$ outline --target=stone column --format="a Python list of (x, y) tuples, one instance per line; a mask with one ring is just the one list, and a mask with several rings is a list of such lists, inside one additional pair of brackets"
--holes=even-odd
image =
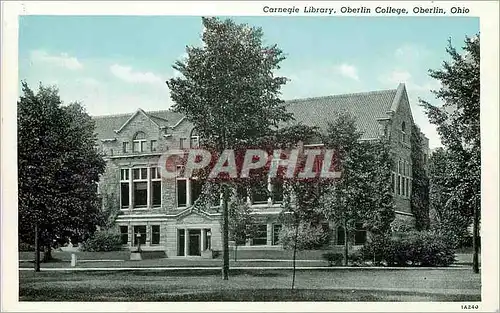
[(133, 190), (133, 169), (131, 168), (129, 168), (129, 208), (130, 210), (133, 209), (134, 205)]
[(205, 238), (206, 232), (205, 234), (206, 230), (205, 229), (201, 229), (201, 237), (200, 248), (201, 250), (199, 251), (203, 252), (205, 249)]
[(189, 246), (188, 247), (189, 239), (189, 230), (186, 228), (184, 228), (184, 235), (185, 233), (184, 240), (184, 246), (185, 250), (184, 252), (184, 256), (188, 256), (188, 252)]
[(186, 206), (188, 207), (192, 206), (192, 202), (191, 187), (191, 180), (190, 178), (186, 178)]

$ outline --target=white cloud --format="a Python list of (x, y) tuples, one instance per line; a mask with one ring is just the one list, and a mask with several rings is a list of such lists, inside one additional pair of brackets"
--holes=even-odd
[(384, 83), (387, 83), (392, 85), (402, 83), (406, 83), (406, 84), (410, 81), (412, 76), (408, 71), (400, 70), (395, 70), (391, 72), (386, 76), (382, 76), (380, 80)]
[(345, 63), (338, 66), (337, 69), (343, 76), (350, 78), (354, 80), (359, 81), (359, 77), (357, 73), (357, 69), (355, 66), (347, 64), (346, 65)]
[(109, 67), (112, 74), (124, 81), (131, 83), (159, 84), (163, 84), (163, 81), (161, 77), (151, 72), (143, 72), (135, 71), (129, 66), (124, 66), (117, 64), (115, 64)]
[(36, 50), (32, 51), (31, 50), (30, 59), (33, 64), (37, 63), (43, 63), (61, 67), (66, 68), (70, 70), (79, 70), (83, 68), (83, 64), (75, 57), (71, 57), (66, 53), (61, 53), (58, 55), (52, 55), (42, 50)]
[(430, 53), (426, 48), (420, 45), (408, 43), (401, 46), (396, 49), (394, 53), (395, 57), (403, 61), (412, 62), (414, 62), (420, 59), (427, 57)]

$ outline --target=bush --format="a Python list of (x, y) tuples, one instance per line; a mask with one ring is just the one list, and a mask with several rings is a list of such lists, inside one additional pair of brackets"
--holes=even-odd
[(362, 247), (360, 252), (364, 260), (372, 260), (375, 264), (384, 262), (389, 266), (447, 266), (451, 264), (455, 261), (453, 246), (451, 243), (447, 242), (446, 237), (431, 231), (413, 231), (401, 235), (400, 237), (377, 237)]
[(324, 253), (322, 256), (324, 260), (328, 261), (329, 266), (337, 266), (342, 265), (343, 257), (343, 255), (339, 253), (327, 252), (329, 253)]
[(96, 231), (94, 235), (85, 241), (83, 243), (81, 247), (81, 251), (95, 252), (118, 251), (122, 249), (121, 237), (119, 233), (112, 232), (106, 231)]
[(359, 251), (354, 251), (350, 253), (349, 252), (348, 259), (352, 266), (360, 266), (364, 264), (365, 263), (364, 261), (363, 254)]
[(35, 249), (34, 245), (26, 243), (20, 242), (18, 248), (19, 252), (31, 252), (35, 251)]

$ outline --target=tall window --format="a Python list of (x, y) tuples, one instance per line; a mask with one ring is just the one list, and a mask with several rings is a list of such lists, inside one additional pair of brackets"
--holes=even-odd
[(187, 138), (180, 138), (179, 141), (179, 147), (181, 150), (189, 147), (186, 146), (186, 142)]
[(406, 130), (406, 126), (405, 122), (402, 122), (401, 127), (401, 142), (405, 143), (407, 140)]
[(272, 199), (273, 203), (279, 203), (283, 202), (283, 182), (281, 181), (274, 181), (272, 187)]
[(130, 172), (129, 169), (121, 169), (120, 174), (120, 178), (121, 198), (121, 208), (125, 208), (129, 207), (130, 203), (130, 191), (129, 186), (130, 182), (129, 177)]
[(133, 193), (134, 207), (137, 208), (143, 207), (147, 207), (148, 203), (147, 199), (148, 195), (148, 180), (147, 176), (148, 168), (133, 168)]
[(191, 182), (191, 189), (192, 203), (193, 203), (198, 199), (202, 192), (202, 190), (203, 184), (201, 180), (196, 179), (192, 179)]
[(267, 181), (260, 181), (255, 184), (252, 188), (252, 203), (254, 204), (258, 204), (267, 203), (269, 196), (269, 192), (267, 188)]
[(123, 142), (122, 152), (125, 153), (129, 152), (128, 151), (128, 148), (129, 142)]
[(128, 226), (120, 226), (120, 233), (121, 243), (124, 245), (128, 243)]
[(340, 227), (337, 227), (337, 245), (344, 245), (345, 243), (345, 231), (343, 227), (342, 226), (338, 226)]
[(161, 179), (158, 167), (154, 167), (150, 168), (151, 173), (150, 178), (151, 176), (151, 203), (153, 207), (157, 207), (161, 206), (161, 197), (162, 199), (161, 190)]
[(134, 245), (138, 245), (139, 241), (141, 244), (141, 245), (146, 243), (146, 226), (144, 225), (140, 225), (142, 226), (134, 226)]
[(187, 183), (186, 185), (187, 180), (185, 178), (179, 177), (178, 177), (176, 181), (177, 197), (177, 206), (180, 207), (186, 207), (187, 205)]
[(157, 140), (151, 140), (150, 142), (150, 146), (151, 152), (153, 152), (157, 151)]
[(151, 244), (154, 245), (160, 244), (160, 225), (152, 225), (151, 228)]
[(137, 132), (133, 140), (133, 152), (143, 152), (145, 151), (146, 137), (144, 132)]
[(258, 225), (255, 237), (252, 240), (252, 245), (266, 245), (267, 243), (267, 225)]
[(355, 238), (355, 245), (362, 245), (366, 242), (366, 238), (367, 234), (366, 230), (363, 226), (363, 223), (356, 223)]

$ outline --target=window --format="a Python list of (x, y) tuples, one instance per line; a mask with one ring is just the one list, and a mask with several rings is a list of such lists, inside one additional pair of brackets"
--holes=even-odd
[(184, 179), (178, 178), (177, 181), (177, 207), (185, 207), (187, 204), (186, 183), (186, 179)]
[(140, 225), (142, 226), (134, 226), (134, 245), (138, 245), (139, 241), (141, 244), (141, 245), (146, 243), (146, 226), (144, 225)]
[(133, 152), (144, 152), (145, 145), (146, 141), (146, 137), (144, 133), (143, 132), (139, 132), (134, 136), (133, 145)]
[(267, 203), (269, 197), (269, 193), (267, 187), (267, 182), (261, 181), (262, 182), (257, 182), (252, 188), (252, 203), (254, 204), (258, 204)]
[(148, 198), (148, 181), (147, 174), (148, 168), (133, 168), (133, 199), (134, 207), (137, 208), (143, 207), (147, 207), (148, 203), (147, 196)]
[(395, 190), (395, 186), (394, 188), (395, 182), (395, 174), (393, 173), (391, 173), (391, 190), (394, 194)]
[(255, 237), (252, 240), (252, 245), (266, 245), (267, 243), (267, 225), (258, 225)]
[(190, 140), (190, 147), (193, 148), (198, 148), (199, 146), (199, 139), (200, 139), (198, 134), (196, 130), (194, 128), (191, 133)]
[(160, 226), (158, 225), (152, 225), (151, 228), (151, 244), (154, 245), (158, 245), (160, 242)]
[(272, 199), (273, 203), (279, 203), (283, 202), (283, 182), (279, 181), (275, 181), (272, 186)]
[(279, 237), (282, 227), (282, 225), (278, 224), (274, 224), (273, 227), (273, 232), (272, 245), (278, 245), (279, 243)]
[(401, 142), (404, 143), (407, 141), (406, 130), (406, 126), (405, 122), (402, 122), (401, 127)]
[(367, 234), (366, 229), (364, 229), (363, 224), (364, 223), (356, 223), (355, 238), (355, 245), (362, 245), (366, 242), (366, 238)]
[(336, 244), (339, 245), (344, 245), (345, 243), (345, 232), (343, 227), (339, 226), (338, 228), (337, 226), (337, 240)]
[(401, 195), (401, 175), (398, 175), (397, 186), (397, 191), (398, 195)]
[(151, 140), (150, 145), (151, 152), (153, 152), (157, 151), (157, 140)]
[(179, 147), (181, 150), (187, 148), (186, 145), (186, 143), (185, 143), (187, 139), (188, 138), (180, 138), (179, 141)]
[(247, 187), (245, 186), (238, 185), (236, 188), (236, 192), (237, 198), (245, 202), (247, 201), (247, 197), (248, 193), (247, 191)]
[(191, 181), (191, 188), (192, 202), (196, 201), (198, 199), (202, 192), (203, 183), (199, 180), (194, 179), (192, 180)]
[(122, 245), (126, 245), (128, 242), (128, 226), (120, 226), (120, 233), (121, 243)]
[(405, 183), (406, 190), (406, 194), (408, 198), (410, 196), (409, 191), (409, 178), (406, 178), (406, 185)]
[(151, 202), (153, 207), (157, 207), (161, 206), (161, 178), (159, 172), (159, 168), (157, 167), (152, 167), (154, 168), (150, 168), (151, 173), (150, 178), (151, 176)]
[(128, 148), (129, 142), (123, 142), (123, 147), (122, 149), (123, 153), (127, 153), (128, 152)]
[(130, 203), (130, 192), (129, 183), (130, 185), (129, 176), (129, 169), (121, 169), (120, 174), (120, 183), (121, 203), (121, 208), (124, 208), (129, 207)]

